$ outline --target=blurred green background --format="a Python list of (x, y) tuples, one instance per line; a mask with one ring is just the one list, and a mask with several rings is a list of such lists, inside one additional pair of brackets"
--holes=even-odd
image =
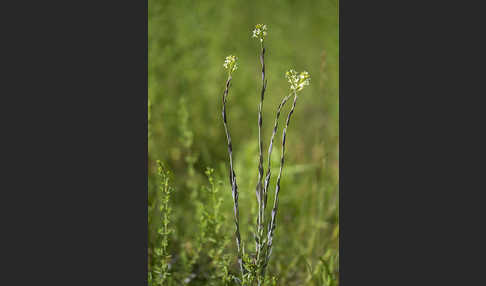
[[(256, 23), (267, 23), (268, 31), (265, 60), (268, 83), (263, 109), (263, 138), (265, 154), (268, 147), (277, 106), (289, 89), (284, 75), (286, 70), (293, 68), (299, 72), (305, 70), (311, 74), (311, 84), (301, 92), (287, 135), (286, 160), (281, 186), (279, 210), (273, 252), (267, 273), (278, 277), (278, 285), (321, 285), (314, 272), (330, 263), (337, 276), (339, 219), (338, 212), (339, 79), (338, 0), (304, 1), (281, 0), (277, 1), (187, 1), (149, 0), (149, 72), (149, 206), (155, 204), (157, 184), (155, 160), (160, 159), (173, 173), (174, 194), (171, 198), (175, 231), (171, 237), (170, 248), (174, 258), (193, 239), (198, 229), (198, 221), (192, 200), (207, 182), (204, 172), (207, 166), (215, 169), (215, 177), (223, 182), (222, 189), (218, 194), (223, 197), (222, 211), (226, 218), (227, 232), (231, 239), (227, 253), (236, 253), (233, 235), (231, 189), (228, 182), (228, 155), (221, 115), (221, 99), (227, 75), (222, 65), (226, 56), (232, 54), (239, 57), (239, 69), (234, 73), (227, 106), (229, 126), (233, 142), (235, 166), (240, 193), (240, 209), (242, 238), (251, 250), (254, 241), (251, 233), (254, 227), (256, 207), (255, 188), (257, 179), (258, 143), (257, 109), (261, 87), (261, 67), (259, 61), (259, 42), (251, 37), (251, 31)], [(278, 172), (282, 125), (292, 102), (290, 102), (282, 115), (273, 151), (273, 178), (270, 186), (269, 205), (273, 205), (273, 195)], [(154, 240), (158, 218), (150, 217), (149, 222), (149, 249)]]

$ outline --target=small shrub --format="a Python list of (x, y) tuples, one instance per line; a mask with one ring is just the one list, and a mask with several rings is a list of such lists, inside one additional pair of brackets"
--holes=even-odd
[(169, 237), (173, 230), (170, 226), (171, 208), (169, 203), (170, 199), (170, 195), (173, 190), (169, 183), (170, 172), (164, 168), (161, 162), (157, 160), (158, 167), (157, 172), (160, 179), (159, 192), (159, 196), (161, 200), (159, 203), (159, 207), (162, 225), (158, 228), (157, 232), (159, 236), (157, 242), (157, 243), (153, 249), (152, 262), (152, 266), (148, 273), (149, 275), (148, 279), (149, 285), (170, 285), (170, 262), (171, 256), (168, 251)]

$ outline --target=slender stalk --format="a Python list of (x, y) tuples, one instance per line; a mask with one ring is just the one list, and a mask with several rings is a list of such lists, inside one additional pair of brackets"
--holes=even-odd
[(262, 245), (264, 217), (264, 209), (265, 207), (263, 201), (263, 188), (262, 184), (263, 174), (263, 142), (261, 134), (262, 122), (262, 111), (263, 105), (264, 95), (266, 88), (267, 82), (265, 79), (265, 65), (264, 60), (265, 48), (263, 42), (261, 42), (261, 49), (260, 60), (262, 67), (262, 86), (259, 106), (258, 111), (259, 111), (258, 118), (258, 126), (259, 148), (258, 180), (256, 188), (256, 193), (258, 205), (257, 233), (256, 247), (257, 261), (259, 261)]
[(290, 120), (295, 108), (298, 96), (294, 91), (294, 99), (292, 107), (288, 114), (285, 126), (283, 130), (282, 141), (282, 149), (280, 167), (276, 185), (274, 203), (271, 215), (271, 220), (268, 226), (267, 249), (267, 254), (266, 259), (263, 270), (263, 275), (265, 275), (265, 269), (268, 263), (272, 251), (273, 241), (273, 237), (276, 226), (276, 216), (278, 209), (279, 196), (280, 186), (280, 182), (283, 168), (284, 164), (285, 146), (286, 138), (286, 132), (290, 122)]
[[(268, 151), (268, 158), (267, 156), (268, 167), (265, 178), (263, 192), (263, 204), (264, 208), (263, 211), (265, 211), (266, 204), (267, 200), (267, 194), (269, 183), (271, 176), (271, 154), (272, 152), (274, 139), (278, 129), (278, 121), (280, 116), (281, 110), (290, 97), (291, 94), (284, 97), (278, 107), (276, 112), (276, 116), (272, 135), (270, 141)], [(262, 285), (260, 284), (264, 282), (265, 274), (266, 256), (267, 250), (262, 244), (262, 252), (261, 254), (264, 258), (261, 269), (260, 275), (260, 279), (258, 285)]]
[(278, 122), (281, 111), (281, 110), (290, 97), (292, 95), (287, 95), (287, 96), (283, 98), (282, 102), (279, 105), (277, 109), (275, 121), (272, 135), (271, 137), (269, 146), (267, 159), (268, 163), (264, 184), (263, 195), (264, 193), (264, 201), (263, 199), (264, 206), (266, 205), (268, 192), (268, 188), (271, 177), (271, 154), (272, 152), (274, 139), (278, 129)]
[(227, 124), (226, 107), (226, 99), (228, 94), (230, 83), (232, 78), (229, 73), (225, 89), (222, 100), (222, 114), (224, 126), (228, 144), (228, 150), (230, 165), (229, 174), (229, 178), (232, 190), (232, 194), (234, 206), (235, 232), (236, 240), (238, 255), (238, 261), (242, 275), (244, 274), (242, 259), (241, 246), (241, 240), (239, 226), (239, 218), (238, 195), (238, 189), (236, 181), (236, 177), (233, 166), (232, 145), (231, 137), (228, 128)]

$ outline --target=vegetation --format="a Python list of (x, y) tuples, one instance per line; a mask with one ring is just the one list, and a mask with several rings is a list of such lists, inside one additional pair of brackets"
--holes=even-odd
[[(338, 26), (336, 1), (279, 1), (272, 5), (254, 1), (171, 1), (149, 0), (149, 285), (339, 285), (338, 149)], [(221, 60), (227, 53), (238, 53), (238, 58), (229, 57), (226, 64), (232, 81), (227, 116), (231, 128), (233, 167), (229, 172), (227, 137), (221, 115), (224, 74)], [(313, 78), (312, 84), (307, 87), (292, 118), (292, 126), (286, 131), (289, 120), (298, 92), (303, 87), (300, 75), (307, 79), (308, 74), (297, 73), (291, 70), (285, 73), (291, 66), (309, 71)], [(250, 40), (251, 36), (261, 39), (259, 48), (255, 50), (255, 42)], [(268, 23), (252, 30), (259, 18)], [(271, 208), (266, 208), (268, 196), (276, 202)], [(235, 237), (236, 225), (240, 236), (239, 243)], [(236, 179), (237, 174), (237, 197), (234, 191)], [(237, 207), (239, 211), (237, 221), (234, 215)], [(285, 168), (281, 168), (285, 151)], [(273, 144), (276, 139), (285, 144)], [(284, 141), (283, 136), (286, 132), (290, 134)]]

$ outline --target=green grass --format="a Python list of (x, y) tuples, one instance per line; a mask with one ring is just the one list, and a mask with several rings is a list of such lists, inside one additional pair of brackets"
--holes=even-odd
[[(175, 1), (149, 0), (149, 231), (149, 258), (161, 239), (157, 233), (162, 223), (159, 209), (161, 180), (157, 172), (156, 160), (160, 159), (171, 172), (170, 183), (173, 188), (170, 195), (171, 216), (168, 243), (171, 275), (166, 285), (179, 285), (190, 276), (190, 285), (229, 285), (228, 277), (238, 274), (232, 210), (231, 188), (228, 181), (228, 165), (226, 140), (221, 119), (221, 99), (227, 74), (222, 65), (225, 57), (230, 54), (238, 55), (240, 68), (234, 73), (227, 107), (240, 197), (240, 223), (242, 239), (248, 252), (254, 251), (255, 245), (253, 235), (256, 226), (257, 204), (255, 196), (258, 160), (258, 132), (257, 115), (261, 84), (258, 41), (250, 38), (254, 24), (263, 23), (268, 25), (265, 60), (268, 83), (263, 110), (263, 146), (266, 153), (273, 126), (276, 108), (282, 97), (288, 93), (288, 85), (284, 75), (289, 68), (309, 71), (312, 83), (302, 91), (287, 133), (286, 160), (281, 183), (280, 202), (272, 255), (267, 271), (267, 282), (276, 277), (276, 285), (337, 285), (338, 267), (339, 224), (338, 211), (339, 80), (338, 9), (337, 1)], [(272, 179), (270, 186), (268, 206), (272, 205), (279, 164), (281, 132), (286, 115), (291, 105), (288, 103), (281, 117), (272, 155)], [(214, 168), (211, 184), (206, 173), (207, 167)]]

